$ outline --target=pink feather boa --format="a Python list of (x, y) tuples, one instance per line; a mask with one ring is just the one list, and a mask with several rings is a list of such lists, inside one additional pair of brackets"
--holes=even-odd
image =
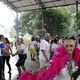
[[(50, 64), (49, 68), (43, 71), (38, 74), (33, 73), (33, 74), (30, 72), (26, 71), (22, 73), (18, 80), (52, 80), (53, 78), (54, 77), (59, 74), (62, 69), (64, 68), (67, 63), (68, 59), (69, 61), (70, 56), (68, 55), (66, 50), (63, 44), (62, 43), (58, 49), (57, 47), (57, 52), (56, 53), (58, 54), (53, 55), (52, 59), (53, 60), (48, 63)], [(77, 46), (76, 44), (74, 51), (75, 55), (74, 59), (76, 62), (76, 67), (78, 64), (78, 62), (80, 58), (80, 49), (77, 48)]]

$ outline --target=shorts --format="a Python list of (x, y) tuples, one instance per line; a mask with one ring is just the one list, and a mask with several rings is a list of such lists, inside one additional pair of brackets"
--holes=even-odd
[(31, 53), (36, 54), (36, 52), (35, 48), (30, 48), (30, 54), (33, 54)]
[(27, 57), (27, 55), (25, 54), (21, 55), (17, 55), (19, 56), (19, 59), (16, 64), (17, 67), (24, 65), (25, 61)]

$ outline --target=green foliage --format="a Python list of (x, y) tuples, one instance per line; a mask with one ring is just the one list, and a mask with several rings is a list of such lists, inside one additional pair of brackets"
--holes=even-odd
[(76, 5), (71, 5), (66, 7), (68, 8), (68, 9), (71, 13), (72, 14), (76, 12)]
[[(26, 35), (24, 34), (28, 33), (32, 35), (35, 33), (33, 32), (39, 32), (41, 30), (37, 29), (37, 24), (40, 24), (39, 20), (37, 19), (39, 14), (40, 14), (40, 11), (31, 11), (29, 12), (24, 12), (21, 16), (19, 20), (18, 27), (18, 32), (22, 35)], [(16, 30), (16, 25), (15, 28)], [(39, 25), (38, 27), (40, 27)]]
[(63, 34), (66, 32), (68, 32), (68, 27), (70, 24), (70, 14), (69, 10), (65, 7), (57, 7), (59, 8), (55, 8), (47, 9), (45, 12), (45, 17), (44, 15), (45, 19), (44, 20), (46, 25), (45, 28), (47, 31), (48, 32), (52, 35), (54, 36), (54, 35), (58, 34), (60, 36), (65, 36)]
[[(48, 31), (51, 35), (55, 35), (58, 34), (59, 36), (63, 36), (65, 33), (66, 31), (68, 34), (68, 27), (70, 24), (70, 11), (66, 8), (68, 7), (58, 7), (56, 8), (50, 8), (45, 10), (44, 13), (44, 27), (46, 30), (47, 33)], [(25, 12), (21, 15), (21, 16), (19, 20), (18, 28), (19, 34), (24, 36), (27, 32), (28, 33), (32, 35), (35, 34), (41, 35), (42, 34), (41, 30), (42, 26), (42, 11), (38, 10), (35, 11)]]
[(16, 30), (15, 32), (14, 27), (11, 27), (8, 32), (9, 32), (10, 36), (10, 38), (14, 38), (16, 35)]
[[(80, 6), (78, 9), (78, 28), (80, 31)], [(77, 24), (77, 17), (76, 19), (77, 14), (75, 14), (75, 23), (73, 28), (75, 29), (73, 30), (77, 30), (77, 26), (76, 28)]]

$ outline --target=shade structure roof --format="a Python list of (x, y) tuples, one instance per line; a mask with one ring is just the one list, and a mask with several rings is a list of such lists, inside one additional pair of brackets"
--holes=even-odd
[[(75, 4), (76, 4), (76, 0), (5, 0), (0, 0), (3, 2), (7, 5), (12, 9), (16, 11), (16, 12), (20, 12), (29, 11), (35, 10), (43, 8), (48, 8), (52, 7), (65, 6)], [(78, 2), (79, 4), (80, 2), (80, 0), (77, 0)]]

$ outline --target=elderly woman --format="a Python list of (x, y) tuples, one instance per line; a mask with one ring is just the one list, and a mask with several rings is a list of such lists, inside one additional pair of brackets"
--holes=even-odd
[[(72, 80), (70, 79), (75, 80), (80, 80), (80, 78), (79, 74), (77, 70), (80, 70), (78, 69), (77, 68), (78, 64), (79, 66), (80, 54), (80, 49), (77, 48), (77, 45), (75, 45), (75, 41), (71, 39), (68, 39), (64, 41), (64, 45), (59, 45), (61, 46), (57, 49), (56, 53), (58, 54), (53, 55), (52, 60), (47, 64), (43, 66), (43, 67), (36, 71), (32, 74), (30, 73), (29, 75), (29, 72), (25, 71), (19, 78), (19, 80), (23, 80), (23, 78), (26, 74), (27, 76), (26, 75), (25, 80), (29, 80), (30, 77), (30, 80), (50, 80), (54, 78), (54, 80)], [(76, 75), (77, 74), (77, 76), (72, 76), (75, 75)], [(75, 71), (76, 73), (76, 74), (74, 73)], [(35, 74), (36, 73), (38, 74)]]

